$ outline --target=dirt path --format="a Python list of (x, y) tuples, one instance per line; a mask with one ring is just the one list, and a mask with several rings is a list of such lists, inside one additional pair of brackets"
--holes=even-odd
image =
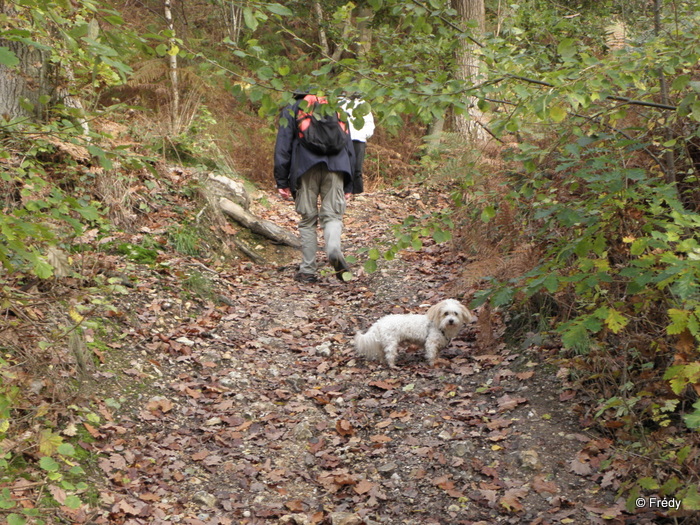
[[(624, 523), (595, 473), (604, 445), (580, 431), (569, 405), (560, 400), (560, 388), (540, 351), (517, 351), (503, 347), (491, 352), (478, 348), (474, 329), (464, 330), (442, 354), (434, 368), (428, 368), (417, 352), (403, 353), (396, 371), (355, 359), (351, 347), (352, 334), (390, 312), (421, 312), (446, 295), (446, 284), (457, 275), (460, 259), (444, 247), (428, 244), (420, 254), (408, 252), (370, 276), (360, 272), (351, 283), (339, 283), (326, 276), (318, 285), (293, 282), (294, 267), (262, 268), (244, 262), (214, 273), (192, 261), (173, 260), (168, 270), (140, 280), (138, 287), (124, 299), (125, 337), (115, 353), (124, 356), (122, 366), (99, 372), (101, 391), (96, 397), (104, 421), (90, 430), (96, 440), (85, 446), (102, 455), (96, 471), (107, 478), (99, 489), (108, 506), (93, 523), (128, 524), (383, 524)], [(345, 243), (350, 253), (387, 234), (387, 225), (402, 220), (409, 209), (420, 211), (421, 203), (411, 196), (387, 193), (355, 199), (347, 214)], [(179, 282), (197, 270), (229, 304), (185, 295)], [(287, 205), (276, 203), (270, 212), (278, 221), (293, 224), (295, 218)], [(617, 519), (602, 520), (605, 509)]]

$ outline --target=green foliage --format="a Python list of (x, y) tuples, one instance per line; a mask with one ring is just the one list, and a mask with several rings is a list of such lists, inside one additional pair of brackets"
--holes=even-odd
[[(20, 386), (23, 377), (13, 372), (16, 363), (0, 358), (0, 444), (7, 436), (13, 436), (14, 444), (22, 445), (9, 451), (0, 449), (0, 500), (0, 515), (4, 515), (9, 523), (24, 523), (48, 515), (50, 507), (57, 508), (63, 505), (73, 510), (83, 506), (83, 499), (91, 490), (87, 482), (87, 475), (79, 462), (79, 457), (86, 452), (78, 445), (70, 442), (47, 426), (43, 426), (41, 420), (37, 417), (34, 428), (35, 432), (22, 432), (19, 438), (14, 427), (21, 424), (13, 413), (18, 410), (24, 410), (29, 401)], [(34, 483), (45, 485), (48, 490), (42, 502), (47, 507), (41, 510), (36, 508), (24, 508), (13, 496), (11, 489), (14, 483), (21, 475)], [(38, 451), (38, 461), (34, 464), (28, 464), (22, 453), (15, 452), (26, 447)], [(37, 409), (37, 416), (41, 416), (41, 409)], [(31, 521), (36, 524), (42, 521)]]
[(129, 243), (123, 243), (116, 246), (117, 252), (125, 256), (130, 260), (138, 263), (150, 265), (155, 263), (158, 255), (158, 251), (154, 249), (136, 245)]
[(214, 283), (206, 275), (198, 271), (191, 271), (183, 280), (183, 287), (195, 297), (206, 300), (211, 300), (214, 296)]
[[(689, 457), (697, 453), (690, 434), (700, 428), (700, 364), (700, 215), (697, 202), (683, 191), (698, 192), (697, 169), (685, 146), (698, 140), (699, 90), (690, 80), (700, 54), (699, 16), (689, 3), (680, 26), (661, 16), (662, 31), (655, 35), (644, 28), (646, 20), (628, 27), (627, 41), (617, 50), (610, 51), (592, 26), (577, 18), (578, 29), (558, 16), (561, 25), (548, 23), (555, 18), (545, 9), (529, 9), (526, 1), (483, 50), (490, 77), (480, 92), (482, 109), (491, 110), (490, 130), (500, 137), (518, 137), (510, 163), (521, 168), (499, 178), (504, 183), (496, 189), (474, 177), (481, 194), (473, 193), (469, 213), (473, 224), (491, 224), (504, 220), (505, 209), (515, 211), (510, 232), (502, 232), (495, 242), (508, 247), (518, 243), (535, 246), (538, 256), (527, 272), (514, 277), (489, 279), (487, 288), (478, 293), (476, 302), (529, 311), (530, 304), (550, 304), (546, 326), (562, 338), (565, 362), (576, 385), (599, 399), (595, 417), (604, 433), (620, 427), (620, 436), (638, 453), (649, 458), (647, 473), (621, 487), (631, 506), (634, 495), (652, 491), (681, 498), (685, 509), (697, 508), (696, 472)], [(660, 104), (659, 71), (663, 71), (669, 90), (668, 102)], [(675, 155), (674, 167), (665, 161)], [(677, 470), (691, 481), (682, 481)]]
[(196, 227), (190, 224), (179, 224), (174, 230), (169, 233), (169, 242), (178, 253), (191, 256), (200, 254), (201, 234)]
[(23, 161), (10, 170), (0, 173), (0, 185), (7, 190), (6, 197), (6, 212), (0, 216), (0, 261), (6, 270), (11, 272), (26, 267), (38, 277), (47, 278), (53, 275), (53, 269), (47, 257), (47, 247), (56, 244), (62, 237), (79, 235), (83, 230), (83, 225), (93, 223), (100, 220), (100, 206), (87, 197), (78, 197), (71, 194), (52, 180), (53, 174), (47, 171), (46, 156), (56, 154), (56, 146), (37, 138), (27, 151)]
[[(47, 255), (49, 248), (80, 234), (84, 226), (99, 221), (101, 211), (88, 192), (75, 191), (88, 172), (85, 165), (88, 158), (105, 169), (111, 169), (114, 154), (98, 146), (100, 137), (88, 137), (84, 125), (88, 118), (84, 111), (68, 107), (48, 96), (41, 96), (37, 103), (51, 110), (43, 113), (51, 118), (40, 125), (23, 119), (7, 122), (0, 129), (4, 139), (0, 144), (0, 158), (9, 159), (0, 173), (0, 186), (5, 194), (4, 212), (0, 217), (0, 262), (7, 272), (28, 271), (43, 279), (53, 276), (53, 267)], [(57, 75), (55, 81), (66, 87), (66, 95), (77, 95), (81, 86), (90, 85), (90, 93), (96, 97), (101, 89), (123, 82), (131, 70), (120, 58), (132, 34), (128, 31), (111, 32), (98, 26), (96, 18), (101, 18), (106, 26), (119, 27), (123, 22), (116, 12), (97, 3), (85, 2), (69, 5), (64, 2), (37, 2), (31, 0), (12, 5), (14, 16), (4, 18), (0, 39), (35, 48), (41, 51)], [(0, 51), (0, 65), (11, 67), (19, 65), (16, 55), (5, 46)], [(23, 108), (30, 113), (38, 113), (37, 109), (28, 101), (23, 101)], [(14, 151), (22, 151), (21, 160), (14, 161)], [(56, 163), (62, 165), (60, 174), (52, 169)], [(48, 92), (51, 86), (40, 86)]]

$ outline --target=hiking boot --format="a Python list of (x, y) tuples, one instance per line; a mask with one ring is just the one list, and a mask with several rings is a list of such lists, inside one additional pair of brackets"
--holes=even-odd
[(299, 282), (310, 283), (314, 283), (318, 282), (318, 278), (315, 274), (298, 272), (294, 275), (294, 280)]
[(342, 255), (335, 255), (330, 257), (329, 258), (330, 262), (333, 267), (335, 271), (336, 278), (342, 282), (346, 282), (342, 275), (346, 272), (350, 272), (350, 268)]

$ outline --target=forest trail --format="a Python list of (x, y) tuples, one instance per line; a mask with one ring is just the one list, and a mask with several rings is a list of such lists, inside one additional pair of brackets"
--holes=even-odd
[[(363, 362), (353, 356), (352, 335), (386, 313), (415, 313), (448, 296), (448, 284), (457, 278), (465, 259), (447, 246), (427, 243), (421, 252), (406, 251), (371, 275), (358, 271), (350, 283), (339, 283), (329, 274), (316, 285), (293, 281), (295, 266), (257, 266), (242, 260), (223, 271), (186, 258), (171, 260), (168, 270), (140, 275), (137, 287), (122, 300), (124, 337), (114, 350), (123, 360), (100, 371), (95, 398), (104, 421), (90, 430), (96, 441), (85, 446), (102, 457), (95, 469), (107, 480), (98, 487), (106, 507), (92, 522), (115, 524), (381, 524), (433, 525), (523, 523), (628, 523), (596, 467), (611, 454), (608, 441), (580, 430), (572, 403), (541, 349), (479, 348), (475, 327), (464, 329), (430, 369), (417, 351), (400, 354), (397, 370)], [(391, 235), (389, 225), (401, 222), (408, 214), (447, 205), (448, 194), (417, 195), (418, 191), (399, 193), (388, 191), (360, 196), (349, 205), (343, 242), (348, 255)], [(197, 269), (223, 302), (185, 295), (180, 282)], [(293, 229), (296, 220), (291, 205), (272, 198), (267, 216)], [(653, 523), (636, 517), (633, 523)]]

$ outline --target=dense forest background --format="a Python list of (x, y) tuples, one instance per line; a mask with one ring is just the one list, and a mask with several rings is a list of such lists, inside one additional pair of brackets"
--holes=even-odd
[[(362, 93), (379, 124), (365, 163), (366, 190), (418, 181), (451, 193), (452, 208), (425, 211), (405, 223), (394, 244), (367, 248), (362, 264), (369, 273), (404, 249), (420, 249), (424, 238), (450, 243), (467, 258), (453, 289), (468, 294), (484, 316), (497, 312), (507, 320), (503, 342), (561, 349), (556, 355), (570, 385), (591, 401), (584, 423), (614, 440), (620, 454), (599, 468), (610, 471), (617, 491), (631, 502), (637, 495), (651, 493), (682, 499), (684, 510), (699, 510), (698, 473), (700, 414), (700, 181), (700, 11), (696, 1), (568, 1), (530, 0), (509, 4), (496, 0), (331, 1), (177, 0), (74, 1), (0, 0), (0, 315), (0, 479), (4, 482), (36, 464), (41, 474), (54, 480), (79, 467), (77, 448), (48, 421), (51, 402), (36, 403), (39, 355), (82, 348), (81, 334), (87, 319), (108, 309), (110, 287), (119, 284), (108, 272), (86, 280), (88, 268), (75, 264), (87, 250), (119, 250), (134, 257), (164, 246), (114, 244), (115, 231), (139, 229), (139, 220), (175, 195), (195, 200), (201, 180), (195, 176), (184, 183), (177, 170), (226, 174), (264, 192), (273, 188), (271, 156), (277, 115), (297, 87), (311, 88), (326, 95), (333, 105), (343, 93)], [(63, 305), (65, 323), (32, 339), (30, 350), (17, 337), (47, 309), (32, 294), (68, 280), (78, 288), (79, 302)], [(191, 215), (175, 209), (163, 243), (186, 253), (219, 246)], [(1, 489), (0, 509), (12, 509), (11, 523), (26, 523), (32, 512), (16, 510), (10, 490)], [(82, 506), (80, 482), (65, 482), (62, 505)], [(71, 376), (62, 378), (66, 396), (71, 390)], [(362, 119), (368, 108), (361, 105), (354, 117)], [(87, 359), (96, 359), (97, 351), (88, 346)]]

